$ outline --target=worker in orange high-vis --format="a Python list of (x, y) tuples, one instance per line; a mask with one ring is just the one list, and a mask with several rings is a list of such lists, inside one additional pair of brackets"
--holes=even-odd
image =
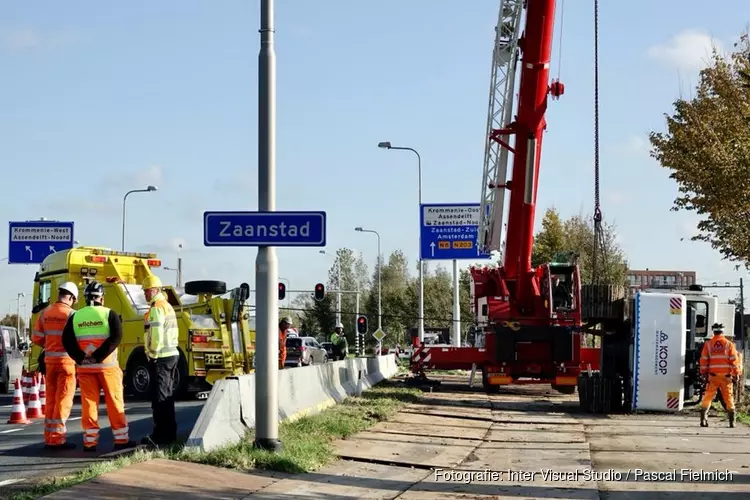
[(84, 292), (87, 305), (73, 314), (68, 321), (63, 332), (63, 344), (67, 352), (77, 364), (82, 408), (82, 425), (84, 432), (84, 451), (96, 451), (99, 439), (99, 425), (98, 410), (100, 393), (103, 389), (109, 421), (112, 429), (115, 451), (135, 446), (135, 442), (129, 439), (128, 423), (125, 414), (124, 404), (123, 375), (118, 363), (117, 350), (122, 338), (122, 325), (118, 314), (103, 305), (104, 288), (100, 283), (93, 281), (86, 285)]
[(287, 352), (286, 347), (286, 342), (288, 330), (293, 324), (291, 317), (287, 316), (282, 319), (279, 324), (279, 369), (284, 369), (285, 365)]
[(58, 287), (58, 297), (56, 302), (43, 310), (39, 316), (32, 332), (32, 342), (45, 350), (43, 359), (46, 387), (46, 408), (44, 434), (45, 449), (75, 449), (75, 444), (66, 441), (67, 432), (66, 424), (72, 409), (76, 387), (75, 370), (75, 363), (65, 350), (62, 341), (63, 330), (69, 318), (75, 312), (72, 308), (78, 298), (78, 286), (71, 282), (65, 282)]
[(740, 368), (737, 350), (733, 342), (724, 336), (724, 327), (721, 323), (712, 325), (713, 337), (704, 344), (700, 360), (700, 373), (707, 381), (705, 391), (701, 403), (700, 425), (708, 428), (708, 410), (718, 391), (720, 391), (725, 403), (730, 427), (734, 427), (735, 419), (735, 409), (733, 385), (738, 379)]

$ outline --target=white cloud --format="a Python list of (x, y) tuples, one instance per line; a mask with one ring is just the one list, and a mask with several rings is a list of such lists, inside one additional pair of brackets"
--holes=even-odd
[(722, 47), (721, 41), (712, 37), (706, 31), (686, 29), (679, 33), (666, 42), (652, 46), (647, 51), (647, 56), (679, 70), (698, 71), (710, 61), (713, 47), (721, 51)]
[(78, 41), (78, 37), (71, 33), (65, 32), (54, 34), (44, 34), (37, 30), (27, 27), (0, 31), (0, 46), (6, 50), (13, 52), (21, 52), (34, 50), (51, 49), (70, 45)]

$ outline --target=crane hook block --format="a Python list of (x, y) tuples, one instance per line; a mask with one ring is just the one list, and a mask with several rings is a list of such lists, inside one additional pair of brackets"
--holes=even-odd
[(553, 99), (559, 99), (560, 96), (564, 94), (564, 84), (558, 79), (553, 80), (550, 86), (549, 92)]

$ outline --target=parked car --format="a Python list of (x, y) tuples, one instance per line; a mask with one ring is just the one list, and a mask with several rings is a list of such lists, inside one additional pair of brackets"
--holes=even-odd
[(0, 326), (0, 394), (5, 394), (13, 390), (13, 385), (16, 379), (21, 377), (24, 364), (23, 351), (28, 348), (25, 342), (21, 342), (17, 332), (16, 328), (5, 326)]
[(325, 363), (328, 361), (328, 354), (324, 348), (312, 337), (287, 337), (286, 342), (287, 354), (285, 366), (307, 366), (312, 364)]

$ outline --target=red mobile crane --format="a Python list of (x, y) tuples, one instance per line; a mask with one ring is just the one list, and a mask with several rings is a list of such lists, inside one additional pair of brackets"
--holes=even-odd
[[(444, 369), (481, 368), (484, 389), (497, 390), (502, 385), (514, 383), (548, 383), (561, 392), (574, 393), (582, 362), (598, 369), (598, 349), (582, 349), (580, 337), (581, 317), (581, 286), (578, 266), (574, 259), (532, 267), (534, 219), (546, 109), (548, 97), (559, 98), (565, 90), (559, 79), (550, 82), (550, 64), (554, 32), (555, 0), (501, 0), (494, 48), (484, 167), (479, 245), (487, 251), (501, 251), (501, 237), (506, 190), (510, 193), (505, 249), (502, 268), (472, 268), (472, 299), (479, 329), (474, 347), (422, 346), (415, 340), (411, 371), (424, 377), (424, 369), (437, 368)], [(518, 108), (514, 118), (512, 111), (518, 52), (521, 56)], [(508, 153), (513, 153), (512, 180), (506, 180)], [(523, 10), (526, 11), (524, 32), (519, 34)], [(509, 145), (511, 135), (515, 137), (514, 146)], [(558, 279), (564, 289), (560, 296)]]

